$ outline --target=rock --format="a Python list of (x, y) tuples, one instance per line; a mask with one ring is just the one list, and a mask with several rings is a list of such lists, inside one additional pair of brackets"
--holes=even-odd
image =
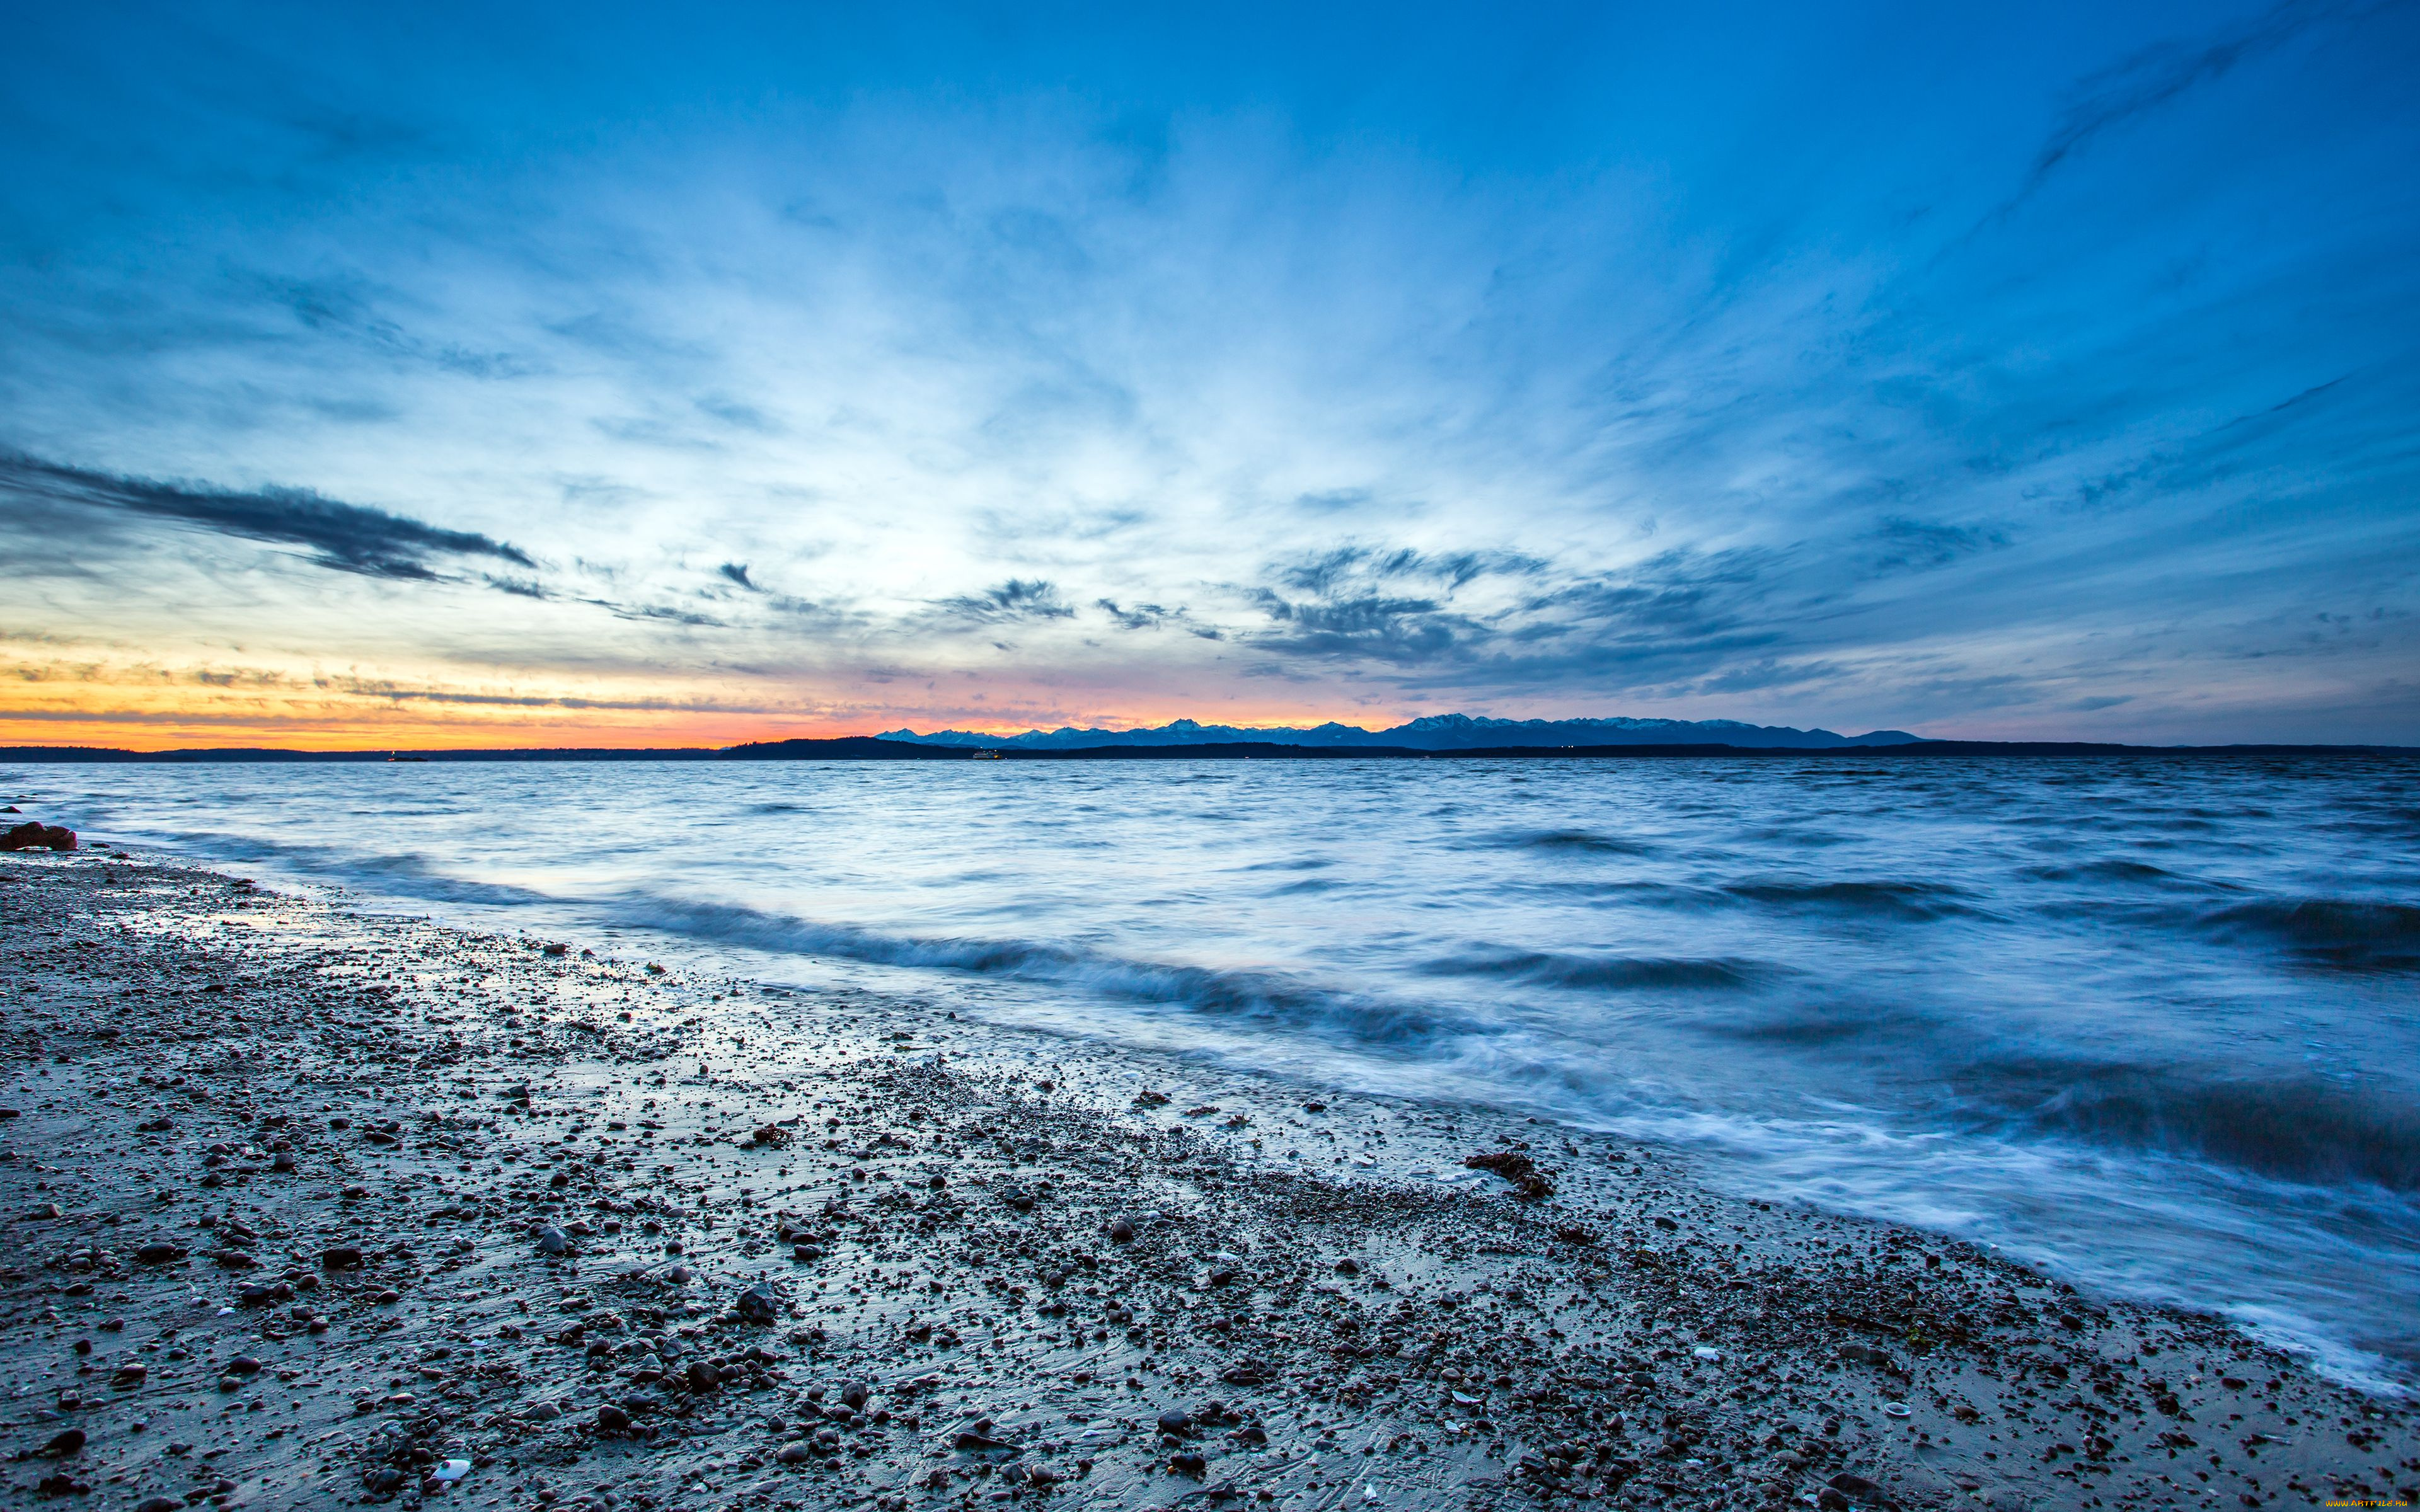
[(721, 1383), (721, 1373), (711, 1362), (698, 1361), (690, 1363), (685, 1373), (686, 1381), (691, 1391), (701, 1393), (713, 1390)]
[(323, 1269), (332, 1272), (359, 1269), (364, 1264), (364, 1251), (357, 1245), (347, 1244), (328, 1247), (321, 1252), (320, 1262)]
[(1528, 1201), (1540, 1201), (1551, 1196), (1555, 1189), (1528, 1155), (1512, 1150), (1499, 1150), (1467, 1156), (1464, 1163), (1466, 1167), (1492, 1171), (1512, 1184), (1517, 1196)]
[(1361, 1268), (1358, 1263), (1351, 1257), (1338, 1259), (1334, 1267), (1337, 1273), (1349, 1276), (1359, 1274)]
[(138, 1262), (147, 1265), (163, 1265), (187, 1257), (188, 1251), (182, 1246), (171, 1242), (155, 1241), (142, 1245), (133, 1254)]
[(558, 1419), (564, 1414), (561, 1407), (551, 1402), (540, 1402), (532, 1406), (522, 1414), (527, 1420), (535, 1422), (551, 1422)]
[(628, 1431), (631, 1425), (630, 1415), (622, 1408), (609, 1403), (601, 1406), (597, 1409), (595, 1419), (595, 1429), (601, 1433), (619, 1433)]
[(1852, 1343), (1840, 1347), (1838, 1350), (1839, 1357), (1849, 1362), (1890, 1369), (1894, 1364), (1893, 1357), (1885, 1350), (1860, 1343)]
[(561, 1227), (551, 1225), (547, 1225), (538, 1231), (535, 1242), (539, 1254), (550, 1256), (560, 1256), (568, 1252), (571, 1242)]
[(1121, 1217), (1112, 1221), (1109, 1229), (1109, 1236), (1113, 1242), (1122, 1244), (1132, 1242), (1136, 1236), (1136, 1231), (1133, 1226), (1127, 1219)]
[(1016, 1450), (1021, 1447), (1015, 1443), (991, 1437), (985, 1429), (990, 1427), (987, 1420), (979, 1427), (961, 1431), (954, 1439), (954, 1447), (962, 1452), (981, 1452)]
[(770, 1324), (780, 1314), (780, 1299), (771, 1287), (764, 1283), (758, 1283), (742, 1290), (735, 1301), (735, 1309), (744, 1320), (761, 1324)]
[(841, 1402), (853, 1411), (863, 1409), (870, 1396), (871, 1393), (869, 1383), (854, 1381), (845, 1384), (840, 1392)]
[(794, 1258), (802, 1262), (814, 1262), (823, 1258), (824, 1251), (815, 1244), (800, 1242), (793, 1246)]
[(47, 1443), (40, 1452), (49, 1458), (61, 1458), (71, 1457), (81, 1452), (88, 1439), (84, 1429), (71, 1428), (59, 1433)]
[(1198, 1479), (1205, 1475), (1208, 1468), (1206, 1458), (1199, 1453), (1185, 1451), (1171, 1455), (1169, 1467), (1177, 1473)]
[(786, 1465), (796, 1465), (803, 1463), (813, 1458), (813, 1449), (804, 1442), (793, 1441), (783, 1445), (775, 1454), (777, 1462)]
[(1180, 1437), (1186, 1436), (1192, 1430), (1194, 1424), (1191, 1414), (1182, 1410), (1172, 1410), (1160, 1413), (1157, 1418), (1157, 1426), (1162, 1432)]
[(63, 826), (45, 825), (38, 822), (27, 822), (8, 828), (0, 838), (0, 851), (15, 851), (42, 848), (57, 851), (72, 851), (78, 848), (77, 833)]
[(240, 1354), (228, 1363), (227, 1373), (243, 1377), (256, 1375), (263, 1367), (262, 1363), (256, 1358), (244, 1354)]
[(1826, 1484), (1827, 1488), (1856, 1503), (1880, 1504), (1890, 1500), (1880, 1484), (1848, 1472), (1833, 1475)]
[(162, 1495), (154, 1495), (137, 1504), (133, 1512), (183, 1512), (185, 1504), (177, 1499)]

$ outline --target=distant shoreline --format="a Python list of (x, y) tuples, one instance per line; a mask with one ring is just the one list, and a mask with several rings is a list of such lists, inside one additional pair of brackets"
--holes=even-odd
[(1266, 742), (1226, 742), (1157, 746), (1099, 746), (1061, 748), (980, 748), (932, 745), (860, 736), (753, 743), (727, 748), (687, 748), (302, 750), (269, 748), (189, 748), (150, 751), (76, 746), (0, 747), (0, 760), (30, 764), (89, 764), (818, 761), (967, 762), (980, 750), (1003, 760), (1028, 762), (1198, 759), (1366, 760), (1722, 758), (1809, 758), (1895, 761), (1950, 757), (2056, 758), (2116, 756), (2175, 759), (2304, 757), (2407, 759), (2420, 756), (2420, 748), (2365, 745), (2243, 744), (2214, 746), (2140, 746), (2108, 743), (1927, 740), (1902, 744), (1844, 747), (1733, 746), (1712, 742), (1484, 747), (1447, 749), (1365, 746), (1341, 748)]

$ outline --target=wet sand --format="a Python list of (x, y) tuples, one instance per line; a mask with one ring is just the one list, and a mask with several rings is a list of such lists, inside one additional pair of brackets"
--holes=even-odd
[(1941, 1236), (1707, 1194), (1656, 1151), (1487, 1112), (1345, 1097), (951, 1019), (912, 1000), (699, 978), (570, 942), (489, 935), (278, 895), (156, 856), (0, 855), (7, 1064), (0, 1085), (0, 1344), (11, 1497), (115, 1507), (294, 1507), (440, 1499), (511, 1507), (925, 1507), (973, 1502), (1113, 1506), (2224, 1507), (2420, 1501), (2420, 1440), (2410, 1407), (2336, 1387), (2211, 1319), (2098, 1300)]

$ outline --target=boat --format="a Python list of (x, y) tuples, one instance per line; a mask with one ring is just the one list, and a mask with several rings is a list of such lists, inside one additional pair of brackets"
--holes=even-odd
[(996, 749), (979, 749), (972, 753), (972, 760), (1003, 760), (1003, 753)]

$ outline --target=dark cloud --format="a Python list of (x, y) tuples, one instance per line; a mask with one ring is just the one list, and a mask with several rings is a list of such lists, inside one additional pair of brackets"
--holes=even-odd
[(1894, 517), (1886, 519), (1871, 532), (1880, 548), (1872, 563), (1874, 570), (1881, 573), (1924, 571), (1945, 566), (1968, 556), (2009, 545), (2004, 532)]
[(1077, 610), (1059, 596), (1055, 584), (1046, 579), (1010, 579), (979, 594), (955, 596), (939, 601), (937, 607), (950, 616), (985, 623), (1073, 618)]
[(1121, 627), (1129, 630), (1158, 628), (1171, 620), (1183, 620), (1188, 612), (1183, 606), (1171, 610), (1158, 604), (1143, 603), (1125, 608), (1115, 600), (1104, 597), (1096, 600), (1094, 606), (1103, 611)]
[(1252, 601), (1279, 628), (1254, 637), (1255, 647), (1292, 656), (1375, 660), (1398, 664), (1435, 661), (1465, 652), (1487, 634), (1484, 626), (1450, 611), (1438, 599), (1368, 595), (1292, 600), (1265, 588), (1253, 591)]
[(753, 592), (763, 592), (761, 588), (752, 580), (747, 564), (724, 562), (718, 569), (720, 576), (737, 585)]
[(1541, 559), (1514, 552), (1476, 550), (1441, 554), (1425, 553), (1409, 548), (1378, 548), (1355, 545), (1331, 549), (1278, 569), (1280, 583), (1302, 591), (1323, 594), (1333, 592), (1341, 582), (1355, 579), (1376, 582), (1398, 580), (1430, 580), (1443, 583), (1450, 592), (1488, 575), (1533, 576), (1548, 565)]
[[(1295, 662), (1363, 663), (1401, 687), (1456, 692), (1587, 687), (1598, 692), (1656, 688), (1704, 693), (1765, 689), (1846, 675), (1846, 667), (1814, 657), (1806, 629), (1823, 616), (1830, 595), (1799, 580), (1804, 564), (1788, 549), (1736, 548), (1723, 551), (1670, 550), (1616, 572), (1559, 577), (1550, 564), (1531, 558), (1438, 557), (1386, 549), (1326, 554), (1273, 572), (1280, 586), (1241, 591), (1271, 624), (1242, 638), (1253, 651)], [(1512, 573), (1526, 587), (1517, 598), (1481, 609), (1456, 605), (1453, 586), (1495, 571)], [(1416, 571), (1441, 586), (1427, 594), (1371, 591), (1379, 578)], [(1948, 550), (1953, 540), (1919, 535), (1927, 550)], [(1785, 601), (1794, 613), (1774, 612)]]
[(1452, 607), (1454, 593), (1485, 577), (1533, 579), (1550, 570), (1545, 560), (1517, 553), (1479, 550), (1440, 554), (1354, 543), (1272, 566), (1273, 584), (1248, 587), (1241, 594), (1272, 623), (1249, 638), (1255, 648), (1290, 656), (1373, 661), (1402, 667), (1468, 660), (1508, 630), (1500, 615), (1481, 616)]
[(2199, 85), (2215, 81), (2247, 60), (2274, 50), (2309, 26), (2342, 12), (2343, 6), (2288, 0), (2226, 35), (2189, 47), (2170, 43), (2147, 50), (2087, 78), (2040, 149), (2016, 200), (2030, 196), (2059, 167), (2108, 131), (2165, 106)]
[(334, 501), (305, 489), (225, 490), (136, 478), (47, 462), (21, 454), (0, 452), (0, 492), (23, 505), (81, 514), (164, 519), (253, 541), (302, 548), (317, 564), (337, 570), (396, 579), (433, 580), (441, 576), (431, 562), (446, 557), (480, 557), (534, 568), (534, 561), (517, 548), (476, 532), (450, 530), (384, 511)]
[(694, 627), (723, 627), (726, 622), (696, 611), (667, 607), (628, 604), (599, 598), (588, 598), (582, 601), (602, 609), (624, 620), (673, 624)]
[(455, 374), (479, 378), (508, 378), (527, 376), (533, 370), (529, 363), (508, 352), (479, 351), (454, 344), (433, 343), (413, 334), (398, 322), (377, 312), (374, 301), (379, 291), (357, 280), (318, 279), (314, 280), (271, 277), (260, 282), (268, 299), (290, 312), (307, 330), (349, 338), (392, 358), (430, 364)]

